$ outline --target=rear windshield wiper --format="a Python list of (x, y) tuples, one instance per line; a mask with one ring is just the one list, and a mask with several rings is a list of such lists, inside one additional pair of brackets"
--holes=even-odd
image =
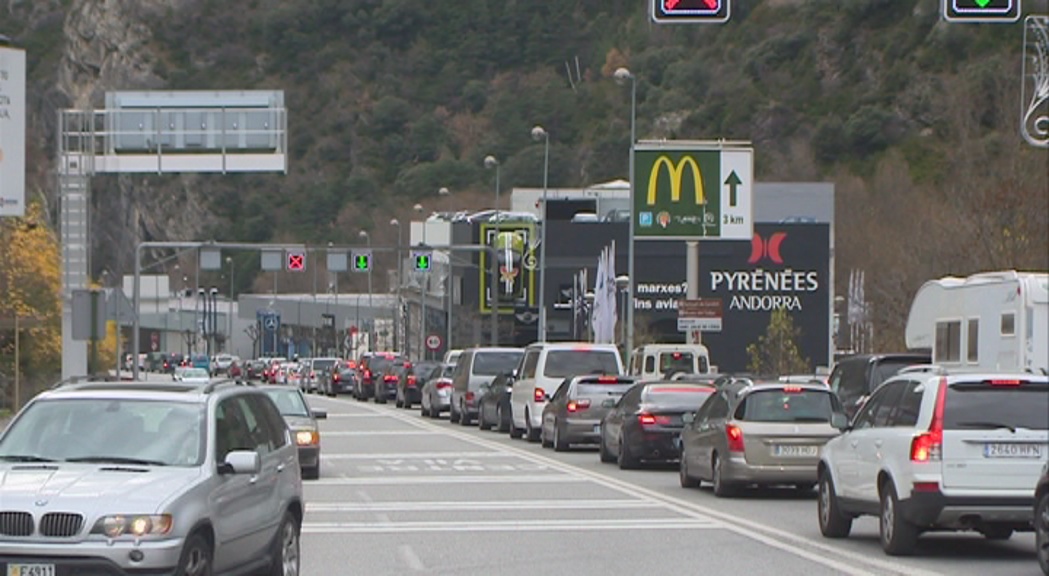
[(141, 465), (158, 466), (165, 466), (166, 464), (160, 461), (114, 456), (86, 456), (66, 459), (65, 462), (76, 463), (92, 463), (115, 464)]
[(805, 422), (822, 423), (829, 422), (829, 419), (824, 417), (807, 417), (801, 416), (803, 417), (796, 417), (792, 420), (795, 422)]
[(43, 457), (32, 455), (0, 455), (0, 460), (15, 462), (33, 462), (40, 463), (55, 462), (55, 460)]
[(961, 422), (956, 424), (956, 426), (966, 428), (1002, 429), (1006, 429), (1013, 433), (1016, 433), (1016, 428), (1010, 425), (1002, 423), (978, 421), (979, 422)]

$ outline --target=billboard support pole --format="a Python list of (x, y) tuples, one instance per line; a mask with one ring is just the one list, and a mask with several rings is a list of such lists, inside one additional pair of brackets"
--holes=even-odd
[[(694, 300), (699, 298), (699, 241), (686, 241), (686, 298), (690, 300)], [(686, 343), (691, 344), (700, 344), (700, 333), (695, 330), (690, 330), (686, 332)]]

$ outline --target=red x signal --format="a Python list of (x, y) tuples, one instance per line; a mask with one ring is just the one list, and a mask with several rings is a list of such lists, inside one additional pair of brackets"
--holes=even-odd
[(301, 253), (289, 253), (287, 256), (287, 271), (304, 271), (305, 265), (305, 254)]

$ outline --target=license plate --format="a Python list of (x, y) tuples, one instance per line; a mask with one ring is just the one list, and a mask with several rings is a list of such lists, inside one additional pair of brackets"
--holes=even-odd
[(601, 431), (601, 427), (599, 423), (598, 425), (594, 425), (594, 433), (596, 434), (600, 434)]
[(984, 456), (987, 458), (1005, 458), (1028, 459), (1041, 459), (1045, 453), (1046, 447), (1043, 445), (1026, 443), (990, 443), (985, 445), (984, 450)]
[(773, 455), (783, 457), (814, 457), (818, 455), (818, 447), (810, 445), (774, 445), (772, 451)]
[(7, 576), (55, 576), (55, 566), (52, 564), (7, 564)]

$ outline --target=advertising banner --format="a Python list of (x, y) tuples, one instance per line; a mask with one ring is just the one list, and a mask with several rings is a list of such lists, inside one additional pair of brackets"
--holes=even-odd
[(538, 235), (533, 222), (501, 222), (493, 224), (485, 223), (480, 224), (480, 241), (486, 245), (492, 246), (497, 250), (498, 284), (494, 287), (490, 286), (490, 256), (488, 252), (480, 252), (479, 261), (480, 312), (490, 314), (493, 291), (497, 304), (499, 314), (514, 314), (516, 309), (524, 305), (531, 307), (536, 305), (536, 271), (538, 267)]
[(25, 215), (25, 155), (26, 137), (25, 133), (26, 113), (26, 58), (24, 50), (7, 47), (0, 47), (0, 217), (8, 216), (21, 217)]

